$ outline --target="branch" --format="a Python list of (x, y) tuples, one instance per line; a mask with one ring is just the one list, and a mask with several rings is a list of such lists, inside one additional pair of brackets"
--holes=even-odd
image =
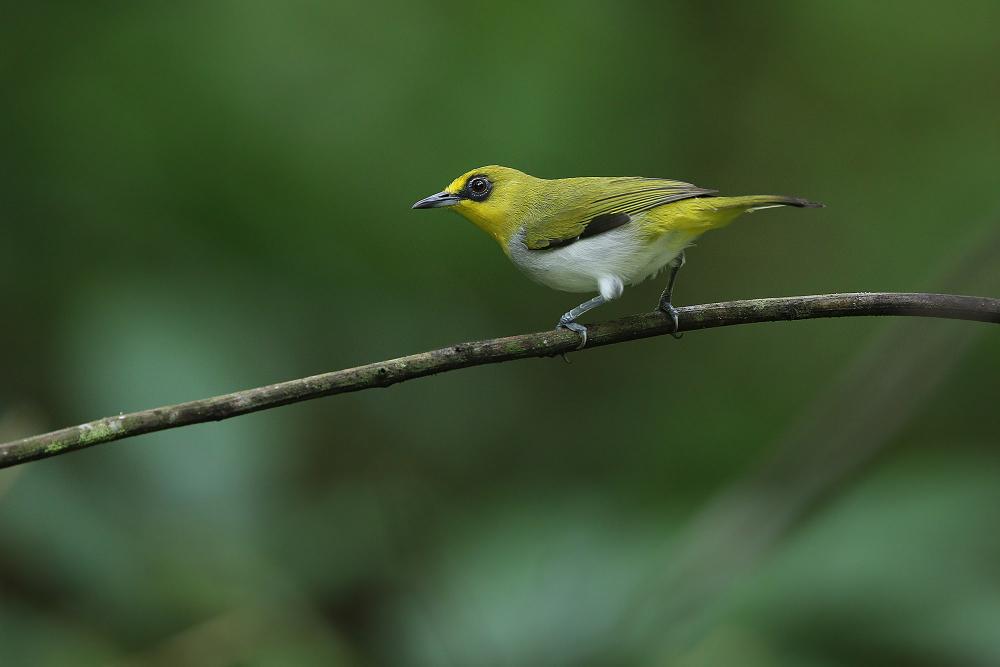
[[(459, 344), (450, 347), (194, 401), (109, 417), (0, 445), (0, 469), (146, 433), (223, 419), (320, 397), (390, 385), (451, 370), (532, 357), (547, 357), (574, 351), (579, 342), (577, 334), (564, 330), (549, 331)], [(850, 293), (748, 300), (678, 307), (679, 332), (761, 322), (856, 316), (916, 316), (1000, 323), (1000, 299), (953, 295), (917, 293)], [(657, 311), (588, 326), (587, 349), (671, 333), (673, 327), (666, 316)]]

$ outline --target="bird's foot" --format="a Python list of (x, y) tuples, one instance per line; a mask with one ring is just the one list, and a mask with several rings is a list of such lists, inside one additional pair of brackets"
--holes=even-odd
[(578, 350), (585, 348), (587, 341), (587, 327), (575, 321), (560, 319), (555, 329), (563, 328), (577, 333), (580, 337), (581, 341), (577, 348)]
[(659, 304), (659, 310), (668, 316), (672, 321), (674, 329), (670, 335), (677, 340), (683, 337), (683, 333), (678, 332), (679, 326), (678, 311), (668, 300), (661, 300)]

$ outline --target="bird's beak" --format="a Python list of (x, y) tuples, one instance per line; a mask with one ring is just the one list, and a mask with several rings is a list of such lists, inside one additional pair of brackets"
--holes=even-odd
[(432, 208), (450, 206), (457, 204), (461, 201), (460, 197), (445, 191), (430, 196), (420, 200), (412, 205), (412, 209)]

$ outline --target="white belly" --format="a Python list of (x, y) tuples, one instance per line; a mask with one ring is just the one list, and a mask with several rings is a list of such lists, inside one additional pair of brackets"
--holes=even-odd
[(557, 290), (572, 292), (600, 292), (608, 298), (614, 297), (606, 292), (609, 284), (617, 283), (619, 294), (622, 285), (634, 285), (654, 276), (682, 251), (698, 235), (687, 232), (668, 232), (651, 243), (643, 242), (636, 233), (637, 223), (633, 222), (616, 229), (551, 250), (529, 250), (522, 242), (523, 234), (515, 234), (510, 243), (510, 256), (514, 263), (533, 280)]

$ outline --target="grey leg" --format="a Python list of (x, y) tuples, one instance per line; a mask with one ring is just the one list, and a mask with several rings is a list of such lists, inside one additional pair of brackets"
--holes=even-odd
[(587, 330), (585, 326), (574, 321), (587, 312), (603, 304), (607, 301), (603, 296), (598, 295), (565, 313), (558, 321), (556, 328), (564, 328), (576, 332), (581, 338), (581, 342), (577, 349), (581, 349), (586, 345), (587, 339)]
[(677, 332), (679, 325), (678, 317), (676, 308), (672, 304), (672, 294), (676, 279), (680, 269), (684, 266), (686, 260), (684, 250), (679, 255), (672, 260), (668, 265), (668, 275), (667, 284), (660, 297), (659, 304), (659, 309), (670, 317), (674, 325), (674, 331), (671, 335), (676, 339), (681, 338), (683, 334)]

